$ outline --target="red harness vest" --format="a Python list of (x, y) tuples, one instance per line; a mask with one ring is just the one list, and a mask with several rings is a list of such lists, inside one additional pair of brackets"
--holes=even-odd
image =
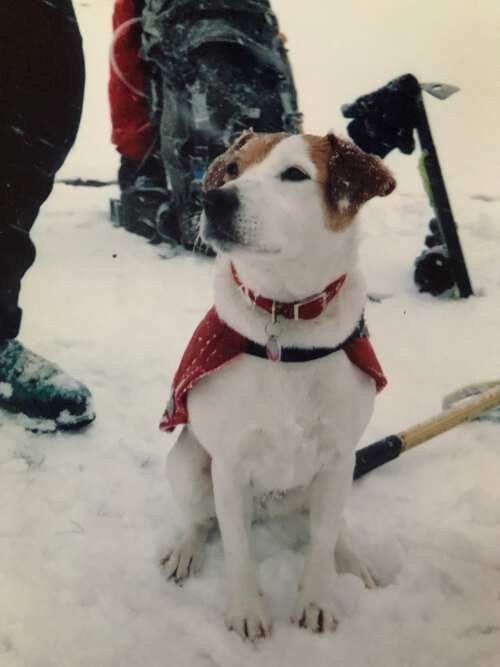
[[(185, 351), (178, 369), (174, 377), (170, 399), (160, 424), (160, 431), (171, 432), (179, 425), (190, 423), (187, 402), (188, 393), (197, 382), (215, 371), (239, 355), (246, 352), (253, 343), (231, 328), (219, 318), (216, 310), (213, 306), (196, 329)], [(341, 347), (352, 363), (374, 379), (378, 393), (386, 386), (387, 381), (366, 333), (347, 340)]]

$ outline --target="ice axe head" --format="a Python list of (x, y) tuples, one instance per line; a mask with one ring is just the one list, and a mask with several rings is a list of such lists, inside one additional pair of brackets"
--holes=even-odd
[(428, 83), (420, 83), (421, 89), (427, 92), (431, 95), (441, 100), (445, 100), (453, 94), (459, 92), (460, 88), (454, 85), (436, 82), (432, 82)]

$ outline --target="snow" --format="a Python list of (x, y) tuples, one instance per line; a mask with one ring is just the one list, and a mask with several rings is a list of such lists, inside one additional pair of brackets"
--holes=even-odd
[(6, 382), (1, 382), (0, 385), (0, 396), (1, 396), (7, 399), (11, 397), (13, 393), (13, 389), (11, 384)]
[[(169, 393), (169, 383), (188, 338), (211, 303), (212, 261), (182, 253), (167, 260), (168, 252), (109, 224), (108, 203), (116, 188), (85, 189), (59, 184), (43, 209), (32, 234), (39, 254), (23, 285), (22, 304), (25, 313), (21, 340), (91, 387), (98, 420), (83, 433), (28, 434), (14, 418), (0, 416), (0, 664), (4, 667), (159, 667), (168, 663), (180, 667), (347, 665), (351, 667), (497, 667), (500, 653), (500, 506), (498, 425), (482, 421), (461, 426), (355, 483), (347, 512), (363, 554), (371, 560), (383, 586), (367, 592), (353, 576), (340, 576), (338, 593), (343, 612), (336, 634), (316, 637), (288, 624), (304, 556), (306, 536), (302, 523), (278, 521), (254, 527), (259, 574), (275, 620), (273, 637), (253, 647), (223, 627), (226, 592), (220, 539), (210, 541), (203, 574), (179, 588), (163, 580), (158, 561), (178, 533), (180, 519), (164, 477), (164, 456), (176, 437), (158, 433), (158, 422)], [(422, 245), (430, 212), (417, 177), (408, 176), (413, 158), (390, 158), (401, 185), (391, 197), (369, 204), (364, 211), (361, 256), (371, 293), (384, 297), (367, 305), (367, 317), (375, 348), (391, 384), (377, 399), (376, 410), (362, 445), (398, 431), (439, 411), (442, 397), (463, 384), (499, 378), (500, 194), (494, 163), (498, 156), (488, 144), (475, 165), (449, 159), (451, 143), (484, 137), (484, 129), (463, 119), (463, 136), (451, 109), (458, 94), (437, 125), (454, 186), (451, 197), (476, 295), (467, 301), (442, 300), (416, 293), (410, 268)], [(104, 82), (111, 0), (89, 0), (76, 3), (86, 41), (89, 82), (86, 110), (79, 141), (60, 176), (114, 177), (117, 162), (108, 140)], [(357, 68), (343, 76), (353, 91), (366, 92), (390, 77), (356, 82)], [(297, 17), (281, 0), (276, 3), (294, 49), (293, 25)], [(490, 30), (485, 13), (474, 21), (487, 40)], [(314, 78), (305, 87), (320, 99), (322, 83)], [(459, 63), (462, 52), (456, 35), (452, 60)], [(330, 108), (330, 124), (337, 125), (337, 105)], [(497, 64), (476, 86), (487, 85)], [(346, 50), (345, 31), (335, 33)], [(324, 16), (326, 4), (317, 2), (318, 14)], [(443, 1), (439, 5), (439, 26), (443, 21)], [(304, 9), (302, 31), (308, 27)]]

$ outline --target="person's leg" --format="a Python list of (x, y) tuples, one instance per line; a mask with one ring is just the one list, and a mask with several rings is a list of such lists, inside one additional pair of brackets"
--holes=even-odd
[[(22, 388), (23, 399), (19, 404), (17, 386), (27, 362), (34, 363), (35, 356), (13, 340), (19, 333), (21, 315), (18, 300), (22, 276), (35, 260), (35, 250), (29, 232), (37, 217), (39, 209), (52, 190), (54, 179), (76, 137), (82, 109), (84, 81), (84, 65), (81, 39), (71, 0), (60, 0), (56, 3), (33, 0), (2, 0), (0, 9), (0, 334), (0, 405), (8, 409), (22, 411), (33, 417), (54, 418), (61, 412), (87, 414), (88, 391), (81, 385), (65, 402), (52, 385), (41, 387), (32, 381), (32, 389), (38, 391), (38, 395), (31, 396), (26, 386)], [(35, 357), (46, 380), (50, 378), (48, 361)], [(39, 389), (45, 390), (45, 397), (39, 395)]]
[(50, 194), (55, 174), (63, 162), (76, 136), (82, 107), (84, 74), (81, 40), (70, 0), (62, 0), (56, 4), (34, 0), (3, 0), (0, 11), (0, 179), (0, 339), (17, 336), (20, 320), (17, 299), (21, 278), (34, 260), (34, 248), (27, 234), (36, 219), (40, 206)]

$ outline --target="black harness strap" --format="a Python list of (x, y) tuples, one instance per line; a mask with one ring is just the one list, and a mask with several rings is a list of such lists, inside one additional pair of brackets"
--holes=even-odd
[[(353, 333), (340, 344), (332, 348), (319, 347), (313, 348), (283, 347), (281, 351), (281, 357), (280, 361), (285, 363), (292, 362), (305, 362), (321, 358), (342, 350), (346, 345), (355, 339), (362, 337), (368, 337), (368, 332), (362, 315)], [(248, 354), (265, 359), (268, 359), (266, 347), (249, 340), (248, 345), (245, 351)]]

